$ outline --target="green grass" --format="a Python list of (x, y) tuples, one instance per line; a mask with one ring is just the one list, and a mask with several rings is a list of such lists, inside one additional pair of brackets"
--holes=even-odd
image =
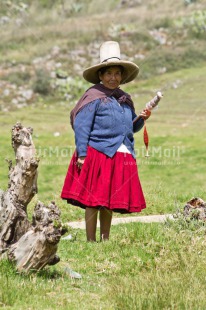
[[(205, 227), (178, 222), (165, 224), (146, 224), (134, 223), (112, 227), (111, 240), (106, 243), (85, 243), (85, 231), (69, 229), (72, 234), (77, 234), (76, 241), (60, 241), (58, 252), (62, 260), (58, 265), (35, 274), (23, 275), (16, 273), (14, 268), (6, 261), (0, 262), (0, 284), (1, 288), (0, 305), (7, 309), (28, 309), (28, 304), (31, 309), (125, 309), (204, 309), (206, 305), (204, 292), (206, 288), (204, 271), (205, 243)], [(144, 158), (144, 146), (141, 133), (136, 134), (135, 139), (138, 155), (137, 159), (140, 177), (147, 202), (147, 207), (141, 215), (174, 213), (194, 196), (206, 197), (205, 186), (205, 124), (204, 117), (206, 108), (203, 93), (206, 77), (206, 67), (183, 70), (145, 81), (135, 82), (123, 88), (133, 94), (137, 111), (141, 110), (145, 104), (154, 94), (156, 89), (163, 88), (164, 96), (158, 109), (146, 123), (150, 139), (150, 158)], [(74, 146), (74, 136), (69, 124), (69, 112), (72, 106), (60, 101), (56, 103), (46, 98), (32, 106), (8, 112), (0, 112), (1, 138), (0, 159), (1, 165), (0, 188), (7, 189), (7, 169), (3, 158), (14, 158), (10, 140), (10, 128), (18, 121), (34, 128), (33, 140), (40, 157), (39, 176), (38, 183), (39, 191), (30, 204), (28, 209), (30, 219), (35, 202), (39, 200), (46, 203), (54, 199), (61, 210), (63, 222), (84, 219), (84, 211), (73, 206), (69, 206), (59, 198), (67, 168)], [(82, 280), (72, 280), (63, 270), (68, 266), (82, 275)], [(59, 132), (59, 136), (55, 137), (54, 132)], [(179, 85), (174, 89), (174, 83)]]
[[(56, 267), (48, 268), (36, 274), (25, 275), (16, 273), (12, 266), (7, 261), (0, 261), (1, 270), (0, 279), (1, 290), (0, 297), (1, 306), (7, 309), (28, 309), (28, 304), (30, 309), (109, 309), (204, 309), (206, 305), (204, 293), (206, 288), (204, 267), (205, 247), (205, 227), (200, 225), (194, 230), (183, 227), (181, 222), (177, 223), (168, 223), (164, 224), (150, 224), (134, 223), (112, 227), (112, 236), (110, 241), (103, 243), (86, 243), (83, 231), (75, 230), (71, 233), (77, 233), (76, 241), (61, 241), (58, 252), (62, 260)], [(71, 268), (82, 275), (82, 280), (72, 279), (64, 272), (65, 266)]]
[[(143, 141), (143, 132), (135, 134), (135, 145), (140, 177), (147, 202), (147, 207), (142, 214), (172, 213), (178, 205), (182, 204), (193, 196), (200, 196), (205, 197), (205, 190), (204, 169), (206, 161), (205, 154), (205, 145), (206, 139), (204, 134), (206, 127), (204, 119), (206, 108), (202, 93), (206, 80), (206, 67), (184, 70), (173, 73), (166, 74), (160, 78), (133, 83), (123, 88), (133, 95), (137, 112), (144, 108), (145, 104), (155, 93), (155, 89), (162, 88), (165, 96), (160, 103), (158, 109), (147, 122), (147, 128), (150, 140), (150, 158), (145, 158), (145, 147)], [(74, 150), (74, 136), (69, 123), (69, 111), (73, 107), (61, 101), (57, 103), (49, 101), (49, 98), (45, 98), (34, 106), (28, 106), (27, 108), (14, 111), (0, 113), (1, 135), (1, 144), (0, 155), (1, 165), (0, 188), (6, 189), (7, 183), (7, 165), (3, 162), (5, 158), (14, 158), (10, 143), (10, 129), (17, 121), (21, 121), (23, 125), (34, 127), (33, 139), (40, 158), (38, 186), (40, 191), (31, 204), (31, 209), (37, 199), (47, 202), (54, 199), (62, 210), (62, 218), (66, 221), (79, 219), (84, 217), (84, 212), (66, 204), (59, 197), (69, 162)], [(174, 84), (178, 82), (178, 88), (174, 88)], [(60, 135), (55, 137), (56, 131)]]
[[(31, 64), (34, 58), (47, 55), (54, 45), (58, 45), (61, 51), (55, 62), (62, 61), (62, 70), (73, 76), (77, 74), (73, 69), (73, 60), (68, 56), (69, 51), (75, 49), (83, 50), (85, 59), (84, 66), (91, 65), (91, 58), (87, 44), (98, 44), (103, 40), (118, 39), (127, 56), (133, 57), (134, 53), (146, 55), (144, 60), (136, 60), (141, 69), (138, 80), (122, 87), (133, 96), (137, 114), (159, 89), (165, 94), (158, 108), (147, 122), (147, 128), (150, 140), (150, 157), (146, 159), (142, 132), (135, 134), (135, 143), (139, 173), (148, 206), (140, 215), (161, 214), (174, 213), (195, 195), (206, 200), (205, 178), (206, 110), (205, 98), (206, 70), (204, 37), (193, 36), (187, 29), (175, 27), (176, 20), (183, 16), (190, 16), (197, 7), (203, 10), (206, 6), (203, 0), (184, 7), (184, 1), (175, 1), (171, 11), (171, 1), (167, 0), (160, 5), (157, 1), (145, 1), (133, 8), (126, 7), (117, 9), (117, 1), (99, 1), (104, 4), (96, 6), (96, 1), (85, 1), (83, 10), (77, 13), (72, 1), (68, 1), (68, 11), (63, 14), (51, 1), (42, 1), (31, 5), (28, 13), (23, 16), (24, 24), (17, 29), (15, 22), (1, 26), (0, 58), (0, 71), (1, 79), (15, 83), (19, 86), (28, 83), (29, 87), (34, 86), (35, 76)], [(193, 310), (206, 309), (205, 292), (205, 224), (190, 223), (180, 220), (163, 224), (150, 224), (134, 223), (112, 227), (110, 242), (102, 243), (86, 243), (85, 231), (69, 229), (69, 233), (76, 235), (76, 241), (60, 241), (58, 252), (62, 262), (39, 272), (26, 275), (17, 273), (12, 265), (5, 261), (0, 261), (0, 307), (7, 309), (72, 309), (88, 310), (95, 309), (123, 310), (178, 309)], [(0, 188), (6, 191), (8, 170), (5, 158), (14, 160), (10, 134), (12, 126), (19, 120), (25, 126), (30, 126), (34, 128), (33, 139), (40, 158), (38, 184), (39, 191), (27, 208), (30, 219), (34, 205), (39, 200), (46, 203), (54, 199), (61, 210), (62, 222), (84, 219), (84, 211), (66, 203), (59, 198), (67, 168), (74, 149), (74, 135), (69, 123), (69, 113), (73, 106), (54, 92), (48, 96), (38, 96), (33, 103), (22, 109), (16, 109), (10, 105), (10, 97), (3, 99), (0, 92), (0, 104), (8, 108), (8, 112), (0, 110)], [(149, 30), (162, 28), (167, 32), (169, 44), (162, 46), (149, 35)], [(63, 270), (68, 266), (82, 275), (82, 280), (71, 279)], [(0, 9), (0, 15), (8, 14), (18, 17), (4, 5)], [(159, 75), (158, 70), (165, 67), (167, 72)], [(18, 71), (21, 64), (25, 65), (26, 71)], [(116, 30), (116, 37), (111, 36), (110, 31)], [(86, 11), (92, 14), (84, 17)]]

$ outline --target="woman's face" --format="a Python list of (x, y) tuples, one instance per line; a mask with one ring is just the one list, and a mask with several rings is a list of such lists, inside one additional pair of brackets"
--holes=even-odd
[(118, 87), (120, 85), (122, 78), (122, 72), (120, 67), (118, 66), (111, 66), (103, 73), (99, 72), (99, 77), (102, 82), (104, 86), (110, 89), (114, 89)]

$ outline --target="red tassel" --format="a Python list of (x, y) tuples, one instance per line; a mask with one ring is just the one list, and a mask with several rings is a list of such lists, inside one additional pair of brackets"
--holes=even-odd
[(149, 143), (149, 138), (148, 133), (146, 127), (146, 123), (144, 123), (144, 130), (143, 134), (144, 138), (144, 143), (146, 147), (146, 153), (145, 157), (149, 157), (148, 149)]

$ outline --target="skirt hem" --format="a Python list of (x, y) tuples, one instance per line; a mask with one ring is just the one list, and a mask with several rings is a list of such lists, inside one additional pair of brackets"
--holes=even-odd
[(138, 213), (142, 211), (142, 210), (146, 208), (146, 204), (144, 204), (138, 207), (139, 206), (132, 206), (125, 203), (122, 207), (122, 202), (118, 202), (110, 204), (110, 205), (104, 201), (96, 203), (95, 202), (87, 201), (80, 199), (79, 198), (72, 195), (71, 195), (68, 197), (62, 196), (61, 198), (68, 201), (67, 202), (67, 203), (77, 206), (83, 209), (87, 208), (88, 207), (101, 209), (102, 207), (115, 212), (122, 213)]

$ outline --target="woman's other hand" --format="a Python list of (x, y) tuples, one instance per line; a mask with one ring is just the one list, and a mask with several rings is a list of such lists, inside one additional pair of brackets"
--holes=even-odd
[(140, 114), (139, 116), (143, 119), (146, 120), (150, 117), (151, 113), (152, 112), (147, 109), (144, 109)]
[(85, 161), (86, 156), (82, 156), (78, 158), (77, 161), (77, 165), (79, 169), (81, 169), (83, 164), (84, 164), (84, 159)]

